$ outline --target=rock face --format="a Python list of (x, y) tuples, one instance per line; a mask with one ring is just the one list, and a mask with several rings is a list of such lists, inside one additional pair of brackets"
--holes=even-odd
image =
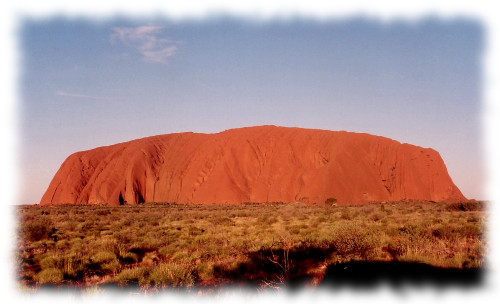
[(405, 144), (383, 137), (357, 133), (269, 126), (261, 126), (229, 130), (215, 134), (181, 133), (154, 136), (72, 154), (63, 163), (50, 184), (40, 203), (42, 205), (73, 204), (103, 204), (112, 205), (135, 204), (146, 202), (167, 202), (209, 204), (231, 204), (247, 202), (285, 202), (324, 203), (327, 198), (336, 198), (339, 204), (346, 203), (354, 204), (375, 201), (408, 200), (457, 201), (466, 199), (450, 178), (445, 165), (438, 152), (431, 149)]

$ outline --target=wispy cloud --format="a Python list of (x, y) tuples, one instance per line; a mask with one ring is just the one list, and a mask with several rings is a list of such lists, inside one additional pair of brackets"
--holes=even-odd
[(160, 36), (164, 27), (149, 25), (146, 26), (132, 27), (116, 27), (112, 28), (111, 38), (113, 41), (117, 39), (126, 45), (132, 48), (141, 54), (142, 58), (146, 61), (156, 63), (167, 64), (167, 58), (174, 56), (178, 50), (177, 46), (178, 42), (172, 41)]
[(108, 98), (99, 96), (94, 96), (90, 95), (80, 94), (70, 93), (59, 90), (57, 91), (55, 91), (55, 95), (60, 96), (70, 97), (87, 99), (106, 100), (108, 100)]

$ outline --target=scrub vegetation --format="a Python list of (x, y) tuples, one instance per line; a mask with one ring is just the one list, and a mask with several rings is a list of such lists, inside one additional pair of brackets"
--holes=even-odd
[(208, 205), (184, 205), (172, 203), (147, 203), (137, 206), (56, 206), (52, 207), (20, 206), (15, 209), (18, 217), (16, 259), (18, 279), (22, 286), (37, 289), (41, 286), (73, 287), (116, 286), (120, 288), (131, 287), (153, 292), (165, 289), (201, 290), (209, 292), (228, 286), (249, 286), (257, 288), (280, 288), (284, 286), (317, 286), (327, 280), (338, 266), (356, 263), (393, 263), (388, 265), (422, 265), (434, 269), (464, 272), (484, 269), (488, 245), (485, 233), (485, 202), (440, 203), (428, 202), (389, 202), (350, 206), (338, 206), (333, 201), (320, 205), (270, 203), (264, 204), (250, 203), (226, 206)]

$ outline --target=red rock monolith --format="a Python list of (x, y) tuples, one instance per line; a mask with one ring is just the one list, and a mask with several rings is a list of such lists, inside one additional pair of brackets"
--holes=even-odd
[(402, 143), (384, 137), (350, 132), (267, 126), (261, 126), (227, 130), (216, 134), (180, 133), (154, 136), (71, 154), (61, 166), (41, 200), (40, 205), (79, 204), (101, 204), (112, 205), (135, 204), (146, 202), (167, 202), (209, 204), (234, 204), (248, 202), (298, 202), (323, 204), (327, 198), (335, 198), (339, 204), (355, 204), (374, 201), (419, 200), (440, 201), (458, 201), (466, 199), (452, 181), (441, 157), (435, 150)]

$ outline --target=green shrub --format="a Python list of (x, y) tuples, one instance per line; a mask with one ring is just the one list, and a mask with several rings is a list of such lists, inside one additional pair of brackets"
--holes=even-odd
[[(118, 254), (119, 250), (118, 249), (118, 244), (117, 240), (112, 237), (108, 235), (104, 237), (101, 237), (96, 243), (96, 245), (100, 245), (99, 246), (102, 251), (106, 251), (113, 252), (116, 254)], [(101, 235), (103, 234), (101, 231)]]
[(73, 254), (65, 257), (61, 259), (62, 265), (62, 270), (64, 274), (70, 277), (76, 277), (79, 272), (83, 272), (88, 264), (88, 260), (85, 258), (77, 257), (79, 256)]
[(40, 217), (35, 219), (31, 221), (26, 223), (23, 228), (23, 231), (25, 239), (31, 242), (48, 239), (50, 238), (53, 232), (53, 228), (51, 220), (45, 216)]
[(325, 205), (330, 206), (336, 206), (337, 204), (337, 199), (335, 198), (329, 197), (331, 198), (327, 198), (325, 201)]
[(60, 284), (63, 280), (63, 272), (60, 270), (56, 268), (47, 268), (49, 269), (44, 269), (36, 275), (36, 277), (37, 281), (41, 284)]
[(205, 232), (205, 229), (200, 228), (195, 226), (189, 226), (188, 231), (189, 231), (189, 235), (191, 236), (195, 236), (200, 235)]
[(91, 258), (94, 263), (108, 263), (114, 261), (112, 260), (116, 260), (116, 254), (112, 252), (106, 251), (99, 251), (99, 252), (93, 255), (92, 258)]
[(120, 270), (121, 266), (120, 262), (116, 259), (107, 262), (100, 265), (101, 269), (108, 272), (116, 272), (119, 268)]
[(331, 242), (338, 254), (355, 258), (367, 259), (372, 257), (375, 249), (378, 245), (376, 237), (369, 232), (360, 229), (353, 224), (343, 225), (334, 232)]
[(169, 286), (176, 287), (191, 287), (194, 283), (194, 278), (191, 271), (185, 268), (181, 265), (174, 263), (164, 263), (156, 266), (152, 271), (149, 278), (154, 285), (158, 287), (165, 287)]
[(393, 243), (393, 241), (389, 241), (386, 247), (384, 248), (383, 249), (390, 254), (393, 259), (397, 259), (401, 256), (405, 255), (407, 253), (408, 249), (408, 243), (400, 239), (396, 239)]
[(212, 278), (214, 275), (214, 267), (213, 263), (202, 263), (200, 264), (195, 266), (194, 272), (195, 271), (197, 274), (200, 279), (205, 280)]
[(370, 217), (371, 220), (374, 221), (378, 221), (383, 219), (384, 217), (384, 215), (379, 212), (374, 212)]
[(152, 266), (158, 262), (158, 256), (156, 252), (149, 252), (145, 254), (145, 255), (142, 259), (141, 264), (145, 265)]
[(122, 271), (115, 277), (114, 281), (120, 285), (120, 286), (135, 285), (143, 286), (147, 285), (148, 281), (149, 270), (145, 267), (135, 267), (133, 268), (129, 268)]
[(53, 255), (49, 255), (40, 260), (40, 265), (42, 269), (48, 269), (52, 268), (59, 269), (63, 268), (64, 260), (57, 257)]
[(344, 220), (352, 220), (357, 216), (351, 210), (349, 207), (344, 207), (341, 211), (341, 216), (340, 218)]
[(427, 230), (421, 225), (411, 224), (408, 224), (404, 225), (398, 229), (400, 235), (406, 236), (407, 237), (412, 241), (419, 239), (425, 238), (429, 235), (427, 235)]
[(189, 256), (189, 254), (187, 250), (183, 249), (179, 249), (173, 254), (172, 259), (177, 261), (187, 259)]

